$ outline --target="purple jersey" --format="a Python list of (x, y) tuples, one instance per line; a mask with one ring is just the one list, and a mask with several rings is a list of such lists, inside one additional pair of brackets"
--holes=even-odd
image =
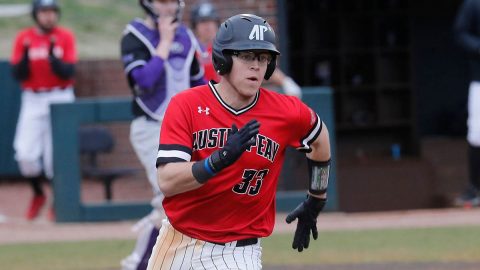
[(196, 50), (199, 50), (199, 45), (192, 32), (182, 24), (177, 28), (173, 42), (171, 46), (169, 56), (167, 60), (162, 59), (155, 54), (156, 48), (160, 41), (160, 36), (157, 29), (152, 29), (148, 27), (139, 19), (135, 19), (127, 25), (124, 31), (121, 45), (122, 59), (129, 83), (135, 95), (134, 110), (134, 115), (147, 115), (156, 120), (162, 120), (166, 108), (171, 98), (179, 92), (194, 86), (205, 84), (203, 77), (203, 69), (195, 57)]

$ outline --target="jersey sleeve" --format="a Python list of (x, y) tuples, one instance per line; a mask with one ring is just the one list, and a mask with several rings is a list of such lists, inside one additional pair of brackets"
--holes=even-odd
[(156, 165), (157, 167), (162, 164), (173, 162), (189, 162), (191, 159), (193, 142), (191, 129), (191, 118), (188, 112), (192, 111), (188, 107), (188, 103), (180, 101), (178, 96), (172, 97), (172, 99), (167, 108), (161, 127), (159, 147)]
[(127, 74), (129, 78), (129, 82), (132, 83), (130, 80), (131, 78), (131, 71), (136, 68), (146, 65), (150, 57), (148, 50), (145, 49), (143, 44), (131, 33), (127, 33), (122, 37), (121, 44), (121, 56), (124, 67), (125, 74)]
[(15, 39), (13, 45), (12, 53), (10, 62), (14, 65), (19, 63), (23, 56), (23, 41), (24, 43), (23, 35), (19, 34), (18, 34)]
[(297, 98), (295, 97), (289, 97), (293, 100), (294, 107), (295, 108), (291, 110), (295, 112), (292, 116), (290, 120), (292, 121), (291, 126), (296, 127), (292, 129), (293, 131), (292, 136), (291, 146), (296, 148), (299, 151), (308, 153), (312, 151), (310, 146), (316, 139), (320, 133), (322, 129), (322, 122), (320, 118), (317, 113)]

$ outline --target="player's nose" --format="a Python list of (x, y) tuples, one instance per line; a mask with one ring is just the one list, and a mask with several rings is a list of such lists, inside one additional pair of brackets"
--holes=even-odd
[(250, 67), (251, 69), (258, 70), (260, 67), (260, 63), (258, 59), (256, 57), (252, 62), (251, 60)]

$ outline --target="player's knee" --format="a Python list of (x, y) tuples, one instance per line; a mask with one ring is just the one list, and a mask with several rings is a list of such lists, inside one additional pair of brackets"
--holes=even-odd
[(17, 160), (18, 162), (19, 169), (21, 173), (24, 177), (34, 177), (39, 175), (42, 173), (42, 169), (41, 165), (39, 161), (23, 160)]

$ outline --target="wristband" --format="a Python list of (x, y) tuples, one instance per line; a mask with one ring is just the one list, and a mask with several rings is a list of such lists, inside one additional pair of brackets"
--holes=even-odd
[(204, 184), (208, 180), (215, 175), (215, 171), (213, 169), (210, 165), (210, 158), (206, 158), (206, 159), (195, 162), (192, 167), (192, 173), (195, 178), (200, 184)]
[(320, 213), (323, 209), (327, 201), (327, 199), (325, 198), (317, 198), (309, 195), (305, 202), (308, 207), (316, 212), (316, 213), (318, 217), (318, 213)]
[(321, 162), (313, 160), (307, 158), (310, 179), (309, 184), (309, 193), (316, 195), (320, 195), (326, 193), (328, 186), (330, 166), (331, 160)]

